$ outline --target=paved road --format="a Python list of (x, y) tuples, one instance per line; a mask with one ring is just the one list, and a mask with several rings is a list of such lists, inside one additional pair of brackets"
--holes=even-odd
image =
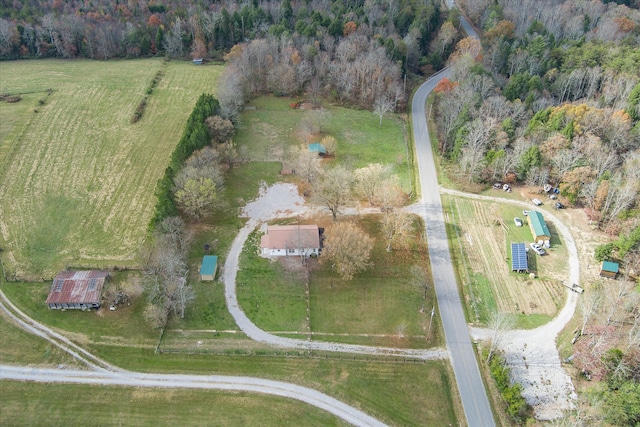
[(442, 78), (450, 76), (449, 68), (428, 79), (416, 92), (412, 102), (412, 118), (414, 135), (422, 193), (422, 199), (425, 205), (424, 214), (431, 266), (436, 294), (448, 349), (467, 421), (470, 426), (494, 426), (495, 422), (479, 369), (462, 308), (450, 254), (433, 155), (426, 120), (425, 106), (427, 97)]
[(257, 378), (237, 376), (218, 376), (163, 374), (147, 374), (130, 372), (87, 371), (73, 370), (45, 369), (0, 365), (0, 380), (13, 380), (52, 383), (65, 383), (111, 385), (124, 386), (166, 388), (210, 389), (230, 391), (246, 391), (279, 396), (295, 399), (317, 407), (331, 413), (344, 420), (354, 425), (363, 426), (385, 426), (381, 422), (359, 410), (327, 395), (312, 389), (288, 383)]

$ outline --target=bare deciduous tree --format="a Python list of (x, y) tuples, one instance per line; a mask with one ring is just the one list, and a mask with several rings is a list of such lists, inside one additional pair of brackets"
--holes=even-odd
[(291, 162), (297, 175), (307, 180), (307, 182), (312, 183), (316, 181), (322, 172), (321, 160), (317, 153), (310, 152), (307, 146), (300, 146), (291, 150)]
[(496, 349), (500, 345), (504, 332), (511, 329), (515, 326), (515, 317), (510, 313), (495, 311), (491, 313), (488, 326), (491, 331), (490, 344), (487, 360), (487, 364), (490, 361)]
[(327, 262), (332, 264), (337, 272), (345, 280), (351, 280), (355, 274), (366, 269), (370, 266), (370, 254), (373, 247), (373, 239), (369, 236), (357, 226), (349, 222), (344, 222), (335, 224), (327, 229), (324, 247), (323, 251), (320, 257), (321, 262)]
[(354, 173), (354, 181), (355, 189), (359, 195), (366, 197), (371, 207), (374, 205), (374, 201), (378, 194), (384, 180), (389, 176), (390, 168), (381, 164), (377, 163), (375, 164), (370, 164), (363, 168), (356, 169)]
[(194, 297), (193, 289), (188, 285), (187, 280), (186, 249), (181, 245), (187, 245), (187, 233), (181, 220), (173, 218), (166, 218), (160, 225), (154, 238), (154, 248), (150, 263), (145, 275), (145, 287), (147, 292), (149, 304), (145, 311), (145, 318), (155, 327), (164, 327), (171, 313), (184, 319), (186, 306)]
[(340, 210), (343, 207), (349, 202), (352, 196), (352, 188), (353, 176), (350, 170), (343, 166), (338, 166), (324, 172), (320, 179), (314, 187), (314, 198), (319, 204), (323, 205), (331, 212), (333, 220), (335, 221)]
[(406, 241), (411, 235), (413, 228), (412, 216), (407, 212), (402, 210), (386, 211), (382, 216), (381, 223), (381, 230), (386, 242), (386, 248), (387, 252), (391, 252), (393, 243), (406, 243)]
[(385, 96), (381, 97), (377, 98), (374, 104), (374, 108), (373, 112), (379, 117), (379, 126), (381, 126), (383, 117), (386, 113), (393, 111), (394, 107), (393, 101)]

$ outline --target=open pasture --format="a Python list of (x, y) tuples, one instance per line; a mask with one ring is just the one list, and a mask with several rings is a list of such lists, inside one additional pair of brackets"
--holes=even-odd
[[(518, 315), (518, 326), (523, 327), (536, 326), (551, 319), (562, 305), (566, 294), (565, 289), (558, 280), (566, 267), (566, 251), (552, 226), (552, 247), (545, 256), (541, 257), (530, 251), (528, 255), (529, 270), (538, 276), (532, 280), (527, 274), (511, 273), (511, 243), (526, 242), (527, 248), (533, 237), (520, 208), (504, 204), (443, 196), (443, 204), (450, 223), (455, 223), (452, 239), (457, 240), (452, 246), (459, 264), (461, 281), (464, 285), (467, 301), (470, 306), (470, 321), (485, 323), (488, 319), (491, 312), (496, 310)], [(516, 227), (512, 219), (517, 216), (525, 221), (523, 227)]]
[[(138, 250), (145, 237), (147, 227), (155, 202), (154, 187), (168, 163), (169, 157), (183, 130), (185, 122), (201, 92), (215, 93), (216, 79), (223, 68), (211, 65), (197, 67), (188, 62), (164, 62), (158, 58), (132, 61), (17, 61), (0, 63), (0, 93), (25, 94), (22, 101), (14, 104), (0, 103), (3, 126), (0, 133), (0, 239), (6, 276), (35, 279), (48, 278), (65, 266), (88, 267), (134, 267)], [(164, 75), (150, 96), (142, 120), (131, 125), (131, 118), (153, 77), (161, 69)]]
[[(411, 172), (408, 141), (402, 117), (396, 114), (385, 114), (381, 125), (378, 117), (369, 111), (350, 109), (325, 103), (317, 110), (303, 108), (295, 109), (290, 108), (291, 98), (264, 97), (252, 99), (241, 116), (242, 124), (235, 138), (239, 151), (243, 157), (248, 157), (252, 160), (273, 161), (286, 161), (292, 148), (302, 144), (319, 141), (326, 136), (333, 136), (337, 143), (336, 156), (327, 162), (344, 164), (355, 169), (373, 163), (389, 164), (400, 178), (403, 190), (408, 193), (411, 191)], [(305, 121), (310, 121), (319, 126), (320, 133), (307, 134), (303, 130)]]

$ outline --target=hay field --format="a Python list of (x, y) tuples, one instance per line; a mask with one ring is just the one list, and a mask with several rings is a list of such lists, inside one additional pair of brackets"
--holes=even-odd
[[(182, 132), (186, 120), (201, 92), (215, 93), (215, 86), (222, 67), (213, 65), (195, 66), (189, 62), (163, 62), (160, 58), (128, 61), (63, 61), (55, 60), (0, 62), (0, 93), (25, 94), (22, 101), (14, 104), (0, 103), (0, 116), (4, 124), (0, 133), (0, 244), (2, 259), (7, 277), (47, 279), (66, 266), (87, 267), (135, 266), (137, 251), (145, 237), (147, 225), (155, 205), (154, 187), (168, 163), (169, 157)], [(137, 124), (131, 124), (130, 119), (155, 73), (162, 68), (165, 75), (150, 97), (143, 117)]]

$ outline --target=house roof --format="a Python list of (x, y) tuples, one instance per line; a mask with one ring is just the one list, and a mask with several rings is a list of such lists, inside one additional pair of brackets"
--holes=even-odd
[(319, 229), (317, 225), (286, 225), (284, 226), (268, 226), (266, 234), (261, 237), (261, 248), (280, 249), (313, 248), (320, 248)]
[(615, 262), (608, 261), (604, 261), (602, 265), (602, 271), (606, 271), (616, 273), (620, 272), (619, 271), (619, 264)]
[(550, 232), (546, 223), (541, 213), (537, 211), (530, 211), (529, 214), (529, 220), (532, 227), (534, 231), (536, 236), (551, 236)]
[(83, 303), (87, 304), (92, 303), (100, 303), (100, 299), (102, 288), (109, 273), (102, 271), (90, 270), (92, 271), (64, 271), (59, 273), (54, 279), (46, 302), (47, 304), (58, 303), (66, 304), (73, 303)]
[(526, 248), (525, 243), (511, 243), (512, 267), (512, 271), (522, 271), (528, 269), (528, 264)]
[(313, 143), (308, 146), (309, 151), (313, 152), (317, 152), (322, 154), (326, 154), (326, 148), (323, 144), (319, 143)]
[(216, 272), (217, 262), (218, 256), (212, 255), (203, 256), (202, 264), (200, 270), (200, 275), (212, 275)]

